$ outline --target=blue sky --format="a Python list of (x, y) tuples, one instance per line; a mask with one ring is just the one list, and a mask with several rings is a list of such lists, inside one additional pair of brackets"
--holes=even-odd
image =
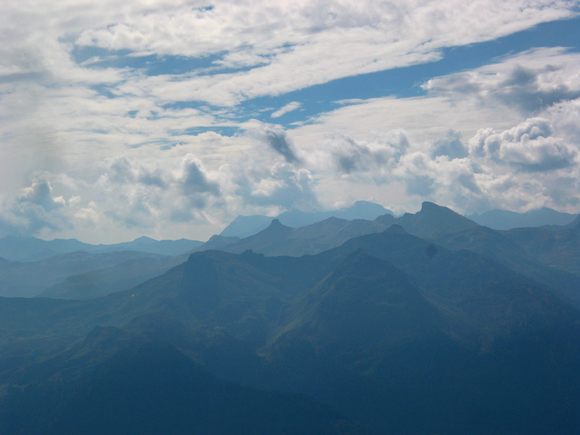
[(206, 238), (239, 214), (274, 214), (291, 208), (314, 209), (339, 207), (359, 199), (376, 201), (395, 211), (415, 210), (423, 200), (432, 200), (468, 213), (497, 207), (518, 210), (547, 206), (568, 211), (580, 211), (579, 149), (580, 137), (580, 9), (577, 1), (422, 1), (368, 2), (314, 0), (294, 2), (205, 2), (181, 0), (131, 1), (122, 7), (112, 1), (64, 0), (57, 5), (47, 1), (43, 15), (28, 1), (7, 1), (0, 6), (4, 47), (0, 49), (0, 161), (0, 233), (20, 233), (51, 237), (76, 237), (93, 241), (117, 241), (137, 236)]

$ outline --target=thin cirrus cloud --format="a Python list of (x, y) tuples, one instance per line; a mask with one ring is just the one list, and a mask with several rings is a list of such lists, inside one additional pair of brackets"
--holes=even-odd
[(289, 113), (299, 109), (302, 107), (302, 103), (295, 101), (293, 101), (281, 107), (275, 111), (270, 115), (273, 119), (279, 118)]
[[(427, 197), (469, 212), (491, 206), (518, 208), (548, 205), (571, 210), (578, 206), (578, 175), (579, 104), (578, 55), (574, 48), (531, 46), (521, 53), (509, 54), (474, 69), (457, 65), (457, 71), (438, 76), (435, 66), (429, 80), (400, 91), (413, 97), (397, 97), (362, 74), (419, 65), (427, 71), (452, 48), (494, 40), (546, 23), (577, 16), (576, 1), (432, 1), (359, 2), (316, 0), (293, 2), (279, 1), (262, 8), (249, 1), (194, 2), (182, 0), (112, 2), (80, 0), (47, 1), (38, 15), (39, 1), (8, 1), (1, 4), (0, 91), (0, 209), (1, 231), (79, 237), (97, 241), (124, 239), (145, 233), (160, 237), (207, 237), (239, 213), (275, 213), (290, 208), (330, 207), (359, 199), (374, 199), (398, 211), (413, 208)], [(317, 113), (310, 110), (321, 98), (317, 85), (327, 85), (350, 97), (342, 102), (327, 101)], [(361, 98), (338, 79), (357, 76), (377, 95)]]

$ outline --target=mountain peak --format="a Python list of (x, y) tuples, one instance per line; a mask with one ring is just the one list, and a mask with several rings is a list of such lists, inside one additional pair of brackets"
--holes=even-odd
[(429, 201), (424, 201), (421, 206), (421, 208), (420, 212), (442, 211), (451, 212), (454, 214), (457, 214), (448, 208), (443, 206), (441, 206), (433, 202)]
[(407, 213), (398, 219), (398, 223), (409, 233), (424, 238), (436, 238), (446, 234), (456, 233), (465, 230), (477, 227), (476, 223), (448, 208), (436, 204), (432, 202), (427, 201), (423, 203), (420, 211), (414, 214)]
[(278, 218), (274, 218), (266, 229), (267, 231), (276, 230), (292, 230), (292, 228), (283, 224), (282, 223)]

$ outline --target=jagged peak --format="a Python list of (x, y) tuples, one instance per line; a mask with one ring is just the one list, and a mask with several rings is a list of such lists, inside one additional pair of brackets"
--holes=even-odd
[(267, 227), (265, 231), (276, 229), (279, 229), (292, 230), (292, 228), (283, 224), (278, 218), (273, 218), (269, 226)]
[(442, 206), (430, 201), (424, 201), (421, 206), (421, 208), (420, 212), (422, 213), (432, 211), (443, 211), (450, 212), (454, 214), (458, 214), (457, 213), (450, 209), (446, 207)]

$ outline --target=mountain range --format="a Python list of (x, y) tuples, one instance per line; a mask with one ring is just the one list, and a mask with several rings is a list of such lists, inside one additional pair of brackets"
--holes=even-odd
[(271, 217), (258, 215), (248, 216), (238, 216), (219, 234), (224, 237), (233, 237), (242, 238), (250, 236), (259, 232), (267, 227), (273, 219), (277, 219), (284, 225), (295, 228), (313, 224), (333, 217), (346, 220), (364, 219), (368, 220), (372, 220), (384, 214), (394, 214), (382, 206), (382, 205), (366, 201), (358, 201), (348, 207), (332, 210), (308, 212), (299, 210), (289, 210), (275, 217)]
[[(498, 231), (481, 225), (446, 208), (427, 201), (418, 212), (395, 217), (386, 213), (371, 220), (331, 218), (295, 229), (275, 219), (264, 230), (245, 238), (215, 236), (189, 256), (146, 254), (75, 276), (44, 293), (54, 298), (0, 298), (0, 433), (46, 433), (383, 434), (387, 433), (508, 434), (575, 433), (580, 426), (580, 342), (580, 274), (576, 268), (580, 243), (580, 217), (568, 225)], [(141, 264), (141, 281), (123, 289), (113, 284), (138, 278)], [(129, 255), (126, 251), (105, 254), (84, 253), (85, 257)], [(61, 259), (60, 254), (42, 261)]]
[(566, 225), (572, 222), (578, 216), (575, 214), (563, 213), (550, 208), (545, 207), (543, 208), (535, 209), (520, 213), (512, 211), (494, 209), (480, 214), (476, 214), (469, 216), (470, 219), (481, 225), (498, 230), (507, 230), (516, 228), (533, 227), (560, 225)]
[(130, 251), (161, 255), (180, 255), (189, 253), (195, 248), (203, 244), (199, 241), (183, 239), (177, 240), (157, 240), (147, 237), (141, 237), (129, 242), (107, 245), (103, 244), (95, 245), (82, 242), (75, 239), (66, 239), (44, 240), (32, 237), (16, 236), (7, 236), (0, 239), (0, 257), (14, 261), (32, 261), (44, 259), (58, 255), (78, 252), (97, 253), (108, 253), (126, 251)]

